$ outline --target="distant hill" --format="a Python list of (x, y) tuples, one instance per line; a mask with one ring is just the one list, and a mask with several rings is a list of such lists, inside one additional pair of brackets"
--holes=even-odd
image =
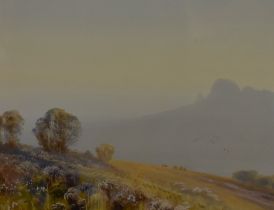
[(240, 88), (235, 82), (221, 79), (215, 82), (208, 96), (198, 99), (195, 103), (173, 110), (147, 116), (136, 119), (101, 124), (85, 125), (89, 132), (89, 136), (83, 136), (87, 140), (83, 144), (85, 148), (92, 141), (93, 145), (105, 142), (115, 145), (117, 149), (118, 158), (157, 163), (168, 163), (180, 165), (196, 170), (225, 175), (229, 175), (234, 171), (241, 169), (253, 169), (261, 171), (263, 173), (274, 173), (273, 161), (274, 157), (274, 93), (266, 90), (257, 90), (251, 87)]

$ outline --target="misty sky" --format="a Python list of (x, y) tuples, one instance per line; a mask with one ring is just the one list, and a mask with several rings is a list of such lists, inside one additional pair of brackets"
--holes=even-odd
[(274, 90), (273, 78), (274, 50), (274, 1), (268, 0), (108, 0), (0, 0), (0, 83), (1, 111), (16, 108), (22, 112), (25, 118), (33, 120), (52, 107), (63, 107), (79, 116), (82, 121), (131, 117), (174, 108), (193, 101), (198, 93), (207, 93), (214, 80), (221, 78), (233, 79), (241, 85), (247, 85)]

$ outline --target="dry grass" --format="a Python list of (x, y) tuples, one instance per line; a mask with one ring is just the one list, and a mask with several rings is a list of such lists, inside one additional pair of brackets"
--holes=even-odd
[[(168, 190), (168, 192), (174, 192), (176, 184), (182, 184), (188, 189), (193, 189), (197, 188), (204, 189), (209, 189), (217, 196), (220, 202), (210, 201), (213, 210), (214, 206), (218, 208), (225, 208), (218, 205), (223, 204), (228, 207), (227, 208), (235, 210), (261, 210), (266, 208), (247, 199), (240, 197), (236, 189), (227, 188), (225, 184), (232, 184), (239, 185), (230, 178), (223, 178), (215, 176), (190, 171), (172, 167), (167, 167), (143, 164), (133, 163), (125, 161), (113, 161), (112, 164), (117, 168), (133, 177), (137, 177), (151, 185), (162, 186), (159, 188), (163, 188)], [(203, 204), (209, 205), (205, 198), (197, 193), (197, 195), (191, 193), (187, 190), (184, 192), (180, 192), (183, 202), (188, 202), (194, 207), (190, 209), (199, 209), (195, 205)], [(153, 188), (157, 191), (158, 191), (158, 188)], [(207, 206), (206, 209), (210, 209)], [(153, 190), (150, 191), (153, 193)]]
[[(103, 181), (106, 181), (123, 185), (141, 192), (148, 198), (154, 199), (156, 198), (170, 203), (174, 206), (189, 206), (189, 210), (198, 210), (202, 209), (213, 210), (262, 210), (266, 208), (239, 195), (236, 189), (226, 187), (226, 184), (237, 185), (239, 184), (228, 178), (222, 178), (201, 173), (192, 172), (179, 167), (174, 167), (160, 166), (141, 164), (123, 161), (111, 161), (113, 168), (100, 168), (96, 167), (92, 168), (78, 166), (82, 181), (91, 183), (97, 185)], [(0, 196), (0, 210), (50, 210), (50, 207), (53, 202), (48, 194), (44, 206), (36, 206), (37, 201), (22, 187), (19, 195), (4, 195)], [(88, 204), (86, 209), (103, 210), (110, 210), (110, 206), (105, 194), (99, 191), (88, 198), (82, 194), (82, 198), (86, 199)], [(133, 209), (145, 210), (145, 204), (142, 203), (137, 207)], [(61, 198), (54, 202), (60, 202), (66, 204), (66, 201)], [(13, 204), (14, 208), (10, 208)]]

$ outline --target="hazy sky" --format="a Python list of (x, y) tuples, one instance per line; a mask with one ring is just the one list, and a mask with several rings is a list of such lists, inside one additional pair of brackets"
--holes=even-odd
[(242, 85), (247, 85), (274, 90), (274, 41), (274, 1), (270, 0), (76, 0), (0, 0), (0, 84), (1, 110), (13, 108), (19, 109), (28, 119), (37, 118), (49, 108), (59, 106), (77, 114), (84, 120), (90, 118), (95, 120), (116, 117), (129, 117), (173, 108), (192, 101), (198, 93), (207, 93), (214, 80), (218, 78), (230, 78)]

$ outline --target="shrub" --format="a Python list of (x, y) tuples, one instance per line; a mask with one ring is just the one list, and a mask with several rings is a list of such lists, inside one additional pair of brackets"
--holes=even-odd
[(78, 172), (76, 170), (63, 168), (59, 166), (49, 166), (44, 169), (44, 175), (46, 175), (49, 186), (57, 182), (61, 182), (65, 184), (67, 188), (77, 186), (80, 182), (80, 176)]
[(105, 194), (108, 199), (109, 202), (112, 209), (135, 209), (140, 205), (146, 202), (147, 198), (141, 191), (132, 189), (129, 187), (125, 185), (120, 185), (115, 183), (107, 182), (103, 182), (99, 184), (99, 189)]
[(109, 162), (111, 160), (114, 153), (114, 151), (115, 151), (113, 146), (108, 144), (103, 144), (96, 148), (96, 150), (97, 158), (105, 162)]
[(256, 179), (258, 176), (258, 172), (254, 170), (249, 170), (251, 171), (240, 171), (236, 172), (233, 174), (233, 178), (242, 182), (251, 183), (253, 183)]
[(233, 174), (233, 178), (234, 178), (244, 183), (254, 184), (255, 185), (259, 187), (268, 188), (274, 189), (274, 177), (259, 175), (258, 172), (254, 171), (239, 171)]
[(261, 177), (256, 180), (256, 184), (261, 187), (272, 188), (273, 183), (274, 183), (272, 178), (270, 177), (264, 176), (266, 177)]
[(55, 182), (60, 181), (64, 181), (64, 178), (65, 174), (64, 170), (59, 167), (55, 166), (49, 166), (44, 169), (44, 173), (47, 177), (49, 185), (53, 184)]

